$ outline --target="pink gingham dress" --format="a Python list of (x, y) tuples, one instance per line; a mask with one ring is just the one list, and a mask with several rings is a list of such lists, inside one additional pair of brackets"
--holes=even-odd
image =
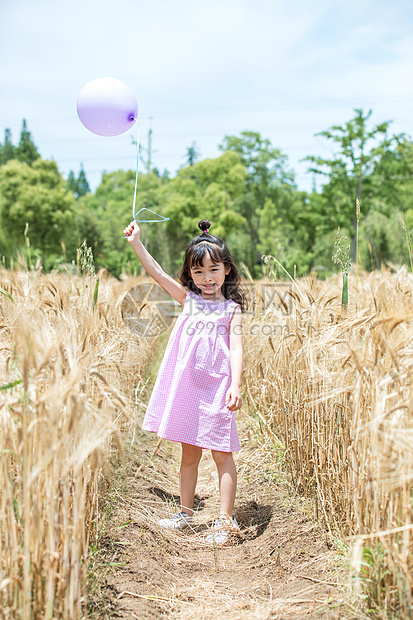
[(237, 303), (230, 299), (222, 302), (215, 302), (203, 299), (202, 296), (189, 291), (186, 297), (182, 312), (178, 317), (170, 336), (154, 387), (148, 405), (142, 429), (155, 432), (162, 438), (224, 452), (232, 452), (241, 449), (234, 415), (225, 404), (226, 393), (231, 383), (231, 373), (229, 349), (229, 325)]

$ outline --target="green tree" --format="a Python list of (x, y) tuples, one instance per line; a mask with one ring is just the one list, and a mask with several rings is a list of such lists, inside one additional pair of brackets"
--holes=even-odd
[[(131, 221), (135, 179), (135, 172), (119, 170), (109, 173), (104, 173), (100, 184), (94, 194), (90, 193), (76, 200), (74, 233), (80, 241), (87, 240), (87, 245), (92, 247), (98, 267), (104, 267), (118, 278), (123, 270), (138, 270), (138, 263), (135, 255), (128, 244), (122, 237), (123, 228)], [(162, 235), (164, 231), (162, 225), (142, 223), (142, 237), (150, 250), (159, 257), (164, 251)], [(160, 214), (162, 208), (158, 202), (158, 190), (161, 185), (170, 181), (167, 177), (160, 177), (157, 171), (152, 171), (149, 182), (151, 189), (151, 209)], [(147, 193), (148, 181), (147, 176), (140, 173), (139, 178), (135, 213), (147, 205)], [(153, 219), (154, 215), (143, 212), (139, 218), (143, 219)]]
[(83, 168), (83, 164), (81, 164), (80, 171), (77, 180), (72, 169), (69, 173), (67, 181), (67, 189), (73, 192), (76, 198), (84, 196), (90, 192), (90, 188)]
[(396, 209), (388, 215), (382, 212), (372, 209), (364, 220), (360, 223), (360, 255), (361, 263), (367, 270), (381, 269), (382, 263), (386, 262), (393, 265), (408, 264), (409, 259), (405, 241), (405, 237), (400, 223), (399, 216)]
[(413, 142), (410, 140), (406, 140), (396, 149), (398, 158), (403, 162), (404, 172), (400, 183), (401, 203), (405, 212), (405, 217), (407, 226), (411, 231), (413, 228)]
[(70, 170), (67, 181), (67, 189), (75, 194), (77, 191), (77, 182), (73, 171), (71, 170)]
[(339, 227), (351, 235), (351, 260), (354, 264), (356, 257), (356, 246), (355, 242), (357, 222), (356, 199), (360, 201), (363, 217), (366, 217), (371, 209), (388, 210), (394, 204), (400, 177), (405, 175), (404, 167), (397, 155), (397, 150), (405, 139), (404, 135), (388, 136), (389, 122), (384, 122), (369, 128), (369, 122), (372, 110), (365, 114), (362, 109), (355, 109), (355, 116), (343, 125), (336, 125), (325, 131), (318, 133), (334, 145), (335, 151), (333, 158), (310, 156), (305, 159), (315, 164), (309, 169), (316, 174), (323, 175), (327, 181), (322, 190), (322, 201), (316, 200), (316, 207), (321, 208), (317, 224), (319, 234)]
[(90, 192), (90, 187), (87, 180), (85, 172), (83, 166), (83, 164), (81, 164), (80, 170), (77, 181), (77, 193), (79, 197), (81, 196), (85, 196), (86, 194)]
[(187, 148), (186, 161), (187, 166), (193, 166), (199, 159), (200, 152), (199, 151), (196, 142), (194, 141), (191, 146)]
[[(296, 199), (296, 189), (293, 172), (286, 169), (287, 157), (278, 149), (273, 147), (269, 139), (263, 139), (259, 133), (250, 131), (243, 131), (240, 136), (226, 136), (219, 148), (223, 151), (236, 153), (246, 170), (245, 187), (234, 208), (243, 218), (245, 223), (243, 232), (250, 238), (247, 244), (248, 249), (253, 252), (248, 257), (247, 263), (254, 276), (260, 274), (261, 253), (279, 253), (281, 235), (277, 237), (276, 226), (288, 221), (292, 206)], [(281, 242), (286, 253), (288, 243), (285, 237)]]
[(314, 266), (314, 233), (311, 223), (311, 214), (306, 193), (297, 191), (291, 188), (289, 192), (285, 190), (279, 197), (276, 205), (269, 197), (265, 201), (264, 206), (259, 213), (259, 233), (260, 241), (258, 248), (262, 255), (270, 254), (276, 257), (291, 274), (295, 269), (298, 274), (304, 274)]
[(212, 223), (211, 234), (226, 238), (234, 231), (239, 231), (245, 224), (243, 216), (236, 211), (234, 206), (245, 189), (245, 169), (236, 153), (227, 152), (215, 159), (206, 159), (180, 170), (174, 178), (160, 186), (157, 193), (160, 213), (170, 219), (166, 224), (167, 235), (163, 235), (162, 245), (159, 249), (159, 254), (165, 261), (166, 268), (171, 274), (177, 272), (182, 266), (183, 253), (188, 242), (201, 231), (197, 228), (197, 222), (202, 219), (209, 219)]
[(11, 130), (8, 128), (6, 128), (5, 131), (4, 143), (0, 147), (0, 165), (7, 163), (10, 159), (14, 159), (16, 157), (15, 153), (16, 149), (12, 142)]
[(16, 247), (24, 245), (24, 229), (28, 222), (31, 246), (40, 250), (43, 255), (61, 254), (61, 241), (69, 237), (73, 223), (73, 213), (74, 199), (72, 194), (67, 191), (66, 184), (59, 172), (56, 163), (52, 161), (37, 159), (32, 166), (12, 159), (0, 168), (0, 215), (1, 229), (7, 236), (8, 241)]
[(38, 159), (40, 158), (37, 148), (33, 142), (31, 137), (31, 133), (28, 131), (26, 121), (27, 120), (23, 119), (22, 126), (19, 143), (15, 151), (15, 156), (18, 161), (31, 165)]

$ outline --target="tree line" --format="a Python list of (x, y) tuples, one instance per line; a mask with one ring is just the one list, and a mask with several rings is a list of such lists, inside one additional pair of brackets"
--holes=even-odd
[[(331, 259), (338, 229), (350, 242), (352, 263), (356, 260), (356, 230), (359, 226), (359, 263), (367, 270), (378, 268), (384, 263), (399, 265), (408, 262), (407, 240), (413, 227), (413, 142), (404, 134), (391, 134), (389, 122), (371, 125), (371, 112), (355, 108), (353, 118), (342, 125), (333, 126), (319, 134), (331, 148), (332, 157), (307, 156), (309, 170), (322, 180), (321, 189), (308, 192), (297, 190), (294, 171), (289, 168), (287, 156), (256, 131), (244, 131), (238, 136), (225, 136), (219, 147), (220, 157), (200, 160), (195, 143), (187, 149), (187, 163), (173, 177), (166, 171), (162, 174), (150, 163), (139, 177), (136, 211), (144, 206), (170, 219), (162, 224), (142, 224), (142, 240), (167, 272), (174, 276), (180, 268), (186, 244), (197, 234), (197, 221), (208, 218), (213, 224), (211, 233), (224, 238), (245, 275), (260, 277), (264, 269), (262, 255), (272, 255), (291, 273), (302, 275), (311, 272), (326, 276), (336, 269)], [(24, 252), (29, 240), (32, 255), (48, 270), (76, 261), (76, 250), (84, 240), (92, 248), (97, 268), (103, 267), (118, 278), (123, 271), (132, 272), (137, 268), (137, 259), (119, 232), (129, 220), (136, 172), (120, 170), (104, 174), (95, 192), (91, 192), (82, 165), (77, 178), (72, 171), (64, 180), (55, 161), (42, 159), (23, 120), (19, 145), (13, 146), (9, 129), (0, 145), (0, 253), (6, 266)], [(361, 207), (360, 219), (356, 210), (357, 198)]]

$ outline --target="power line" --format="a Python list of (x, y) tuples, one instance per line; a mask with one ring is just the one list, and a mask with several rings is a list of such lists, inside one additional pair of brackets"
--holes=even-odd
[[(132, 157), (126, 155), (124, 156), (119, 156), (97, 157), (79, 157), (64, 159), (59, 158), (59, 163), (77, 162), (82, 161), (82, 163), (88, 162), (101, 161), (119, 161), (123, 160), (132, 161)], [(173, 157), (184, 157), (186, 154), (178, 153), (162, 153), (158, 154), (156, 159), (163, 159)], [(288, 147), (288, 151), (297, 151), (314, 148), (314, 145), (301, 145), (303, 146)]]
[[(376, 97), (365, 97), (361, 96), (330, 100), (287, 101), (281, 102), (271, 102), (264, 104), (252, 104), (236, 106), (230, 106), (199, 108), (161, 110), (157, 112), (152, 112), (150, 116), (140, 116), (140, 120), (148, 120), (156, 117), (157, 120), (170, 118), (200, 116), (212, 116), (218, 113), (225, 114), (230, 114), (246, 112), (257, 112), (302, 109), (318, 109), (333, 108), (344, 105), (351, 105), (356, 107), (360, 105), (372, 105), (375, 103), (390, 103), (407, 101), (413, 98), (413, 94), (406, 94), (378, 96)], [(55, 123), (78, 122), (77, 118), (74, 116), (56, 117), (29, 117), (31, 122), (50, 124)], [(20, 122), (22, 118), (12, 118), (7, 122)]]

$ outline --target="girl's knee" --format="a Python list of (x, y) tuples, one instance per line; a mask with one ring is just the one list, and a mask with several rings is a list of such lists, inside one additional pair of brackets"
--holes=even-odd
[(186, 465), (196, 465), (200, 462), (202, 455), (202, 448), (188, 444), (182, 443), (182, 457), (181, 462)]
[(214, 460), (217, 466), (222, 465), (226, 463), (233, 463), (233, 456), (231, 452), (224, 452), (212, 450), (211, 452)]

